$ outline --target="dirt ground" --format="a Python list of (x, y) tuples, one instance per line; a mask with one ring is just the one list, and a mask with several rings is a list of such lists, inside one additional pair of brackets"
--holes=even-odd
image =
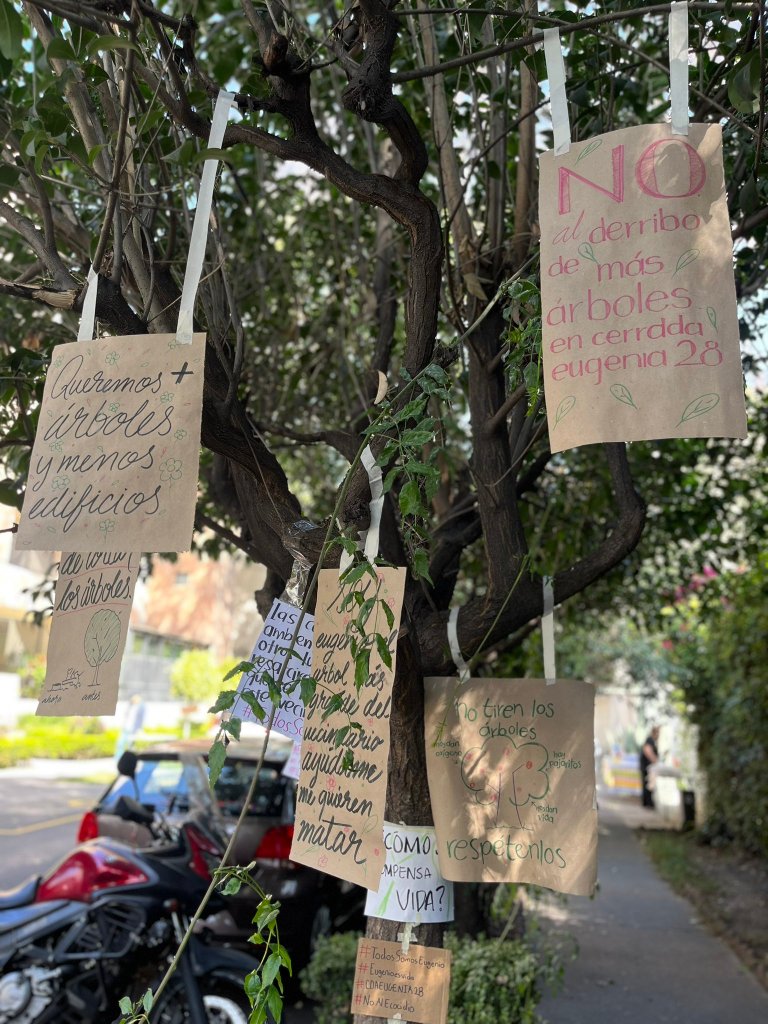
[(672, 885), (695, 906), (703, 922), (716, 934), (729, 944), (734, 951), (751, 970), (764, 987), (768, 990), (768, 862), (723, 848), (697, 843), (693, 837), (680, 834), (667, 834), (686, 846), (688, 860), (692, 867), (691, 881), (681, 878), (668, 878)]

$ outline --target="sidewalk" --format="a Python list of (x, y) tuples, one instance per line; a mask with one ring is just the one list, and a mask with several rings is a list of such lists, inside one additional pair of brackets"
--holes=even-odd
[(23, 778), (53, 780), (60, 779), (94, 779), (110, 781), (116, 774), (116, 760), (112, 757), (107, 758), (83, 759), (33, 758), (22, 764), (0, 770), (0, 775), (5, 778)]
[(655, 814), (624, 798), (600, 797), (599, 888), (594, 899), (570, 896), (562, 906), (554, 900), (540, 910), (543, 926), (574, 934), (580, 947), (577, 959), (566, 966), (564, 989), (556, 996), (546, 996), (537, 1009), (550, 1024), (723, 1024), (732, 1020), (742, 1024), (765, 1024), (768, 1020), (768, 995), (724, 943), (710, 935), (696, 919), (694, 907), (674, 893), (656, 874), (633, 830), (641, 825), (653, 828), (661, 824)]

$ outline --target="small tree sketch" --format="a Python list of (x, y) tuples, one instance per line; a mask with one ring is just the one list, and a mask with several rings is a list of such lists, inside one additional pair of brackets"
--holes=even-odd
[(530, 801), (542, 799), (549, 790), (549, 780), (546, 770), (549, 757), (547, 749), (539, 743), (527, 742), (518, 746), (509, 737), (493, 737), (486, 740), (483, 745), (472, 748), (463, 755), (461, 766), (463, 784), (474, 793), (476, 802), (482, 805), (496, 805), (494, 825), (499, 825), (502, 797), (515, 808), (519, 828), (531, 830), (529, 826), (524, 825), (519, 810)]
[(119, 645), (121, 633), (121, 625), (119, 616), (113, 611), (109, 609), (102, 609), (94, 614), (89, 623), (84, 636), (84, 651), (87, 661), (96, 670), (93, 681), (90, 685), (94, 687), (98, 685), (98, 672), (101, 665), (112, 660), (116, 655)]

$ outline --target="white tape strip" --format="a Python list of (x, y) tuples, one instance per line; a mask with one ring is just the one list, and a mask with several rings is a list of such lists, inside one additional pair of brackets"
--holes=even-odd
[(543, 650), (544, 672), (545, 678), (548, 685), (553, 684), (556, 680), (555, 644), (554, 639), (554, 597), (551, 577), (543, 576), (543, 612), (541, 620), (541, 629)]
[(353, 561), (353, 554), (345, 549), (343, 549), (340, 557), (339, 568), (339, 576), (341, 577)]
[(458, 639), (457, 629), (458, 617), (460, 608), (457, 604), (450, 609), (447, 630), (448, 641), (451, 655), (458, 672), (460, 683), (464, 684), (470, 680), (470, 669), (461, 652)]
[(569, 151), (571, 143), (571, 133), (566, 92), (565, 66), (558, 28), (544, 29), (544, 50), (550, 94), (551, 116), (553, 125), (555, 154), (561, 155)]
[(689, 135), (689, 64), (688, 60), (689, 36), (688, 2), (671, 2), (668, 24), (670, 80), (671, 120), (672, 133), (678, 135)]
[(371, 563), (377, 557), (379, 550), (380, 528), (384, 498), (382, 474), (381, 467), (377, 464), (370, 446), (366, 446), (361, 455), (361, 460), (368, 475), (371, 493), (370, 512), (370, 524), (365, 537), (364, 553), (367, 560)]
[(98, 288), (98, 275), (94, 273), (92, 265), (88, 274), (88, 284), (80, 318), (77, 340), (81, 342), (93, 340), (94, 334), (96, 305)]
[[(218, 162), (218, 159), (206, 159), (202, 174), (185, 274), (175, 340), (180, 344), (191, 344), (193, 335), (193, 318), (195, 299), (205, 257), (209, 221)], [(207, 149), (221, 148), (230, 108), (234, 100), (234, 95), (222, 90), (217, 97)]]

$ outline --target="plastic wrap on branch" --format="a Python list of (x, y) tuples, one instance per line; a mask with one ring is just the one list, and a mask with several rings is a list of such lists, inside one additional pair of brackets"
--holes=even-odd
[[(307, 520), (299, 520), (292, 524), (289, 531), (289, 535), (285, 541), (287, 549), (293, 558), (291, 573), (284, 590), (281, 599), (300, 607), (306, 590), (311, 563), (301, 551), (299, 540), (300, 535), (308, 533), (316, 529), (315, 525)], [(296, 537), (296, 543), (291, 542)]]

